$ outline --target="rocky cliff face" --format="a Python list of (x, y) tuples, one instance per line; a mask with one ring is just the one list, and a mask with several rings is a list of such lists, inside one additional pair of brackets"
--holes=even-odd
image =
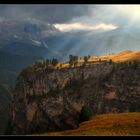
[(95, 114), (108, 113), (123, 112), (140, 111), (140, 67), (132, 64), (117, 64), (101, 63), (86, 67), (72, 68), (52, 70), (51, 69), (41, 68), (41, 67), (36, 69), (36, 66), (29, 67), (22, 72), (18, 77), (15, 89), (14, 94), (12, 121), (12, 134), (28, 134), (44, 132), (51, 131), (58, 131), (62, 130), (71, 129), (78, 127), (79, 119), (79, 115), (82, 108), (85, 105), (90, 108), (94, 115)]

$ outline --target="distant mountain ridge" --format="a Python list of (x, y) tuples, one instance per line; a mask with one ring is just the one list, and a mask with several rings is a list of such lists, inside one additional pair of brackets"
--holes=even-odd
[(119, 28), (115, 30), (110, 31), (101, 33), (96, 32), (86, 32), (86, 31), (74, 33), (67, 32), (65, 33), (60, 31), (53, 26), (55, 25), (46, 22), (40, 21), (33, 19), (28, 19), (19, 21), (14, 20), (10, 20), (2, 21), (0, 23), (0, 48), (4, 47), (8, 44), (12, 44), (14, 42), (21, 42), (25, 43), (33, 44), (36, 46), (42, 46), (42, 42), (45, 42), (50, 50), (54, 52), (56, 52), (62, 54), (64, 53), (66, 55), (63, 55), (64, 59), (67, 59), (69, 54), (73, 54), (81, 56), (88, 55), (88, 54), (92, 56), (95, 55), (106, 55), (113, 52), (113, 53), (117, 53), (126, 50), (130, 49), (138, 51), (138, 47), (140, 43), (140, 41), (138, 38), (138, 34), (137, 29), (132, 30)]

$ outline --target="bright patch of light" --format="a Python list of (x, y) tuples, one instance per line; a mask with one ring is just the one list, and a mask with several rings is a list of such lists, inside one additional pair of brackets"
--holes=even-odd
[(32, 39), (30, 40), (36, 44), (41, 45), (41, 42), (40, 42), (36, 40), (32, 40)]
[(119, 5), (121, 6), (117, 6), (117, 8), (121, 13), (125, 14), (130, 17), (130, 16), (136, 19), (139, 19), (140, 21), (140, 5)]
[(91, 24), (77, 23), (70, 23), (66, 24), (54, 24), (55, 28), (56, 28), (61, 31), (64, 32), (72, 31), (77, 30), (83, 30), (87, 31), (90, 30), (88, 31), (95, 30), (104, 30), (102, 31), (115, 30), (117, 27), (118, 29), (118, 27), (112, 24), (107, 24), (103, 23), (94, 25), (95, 24)]

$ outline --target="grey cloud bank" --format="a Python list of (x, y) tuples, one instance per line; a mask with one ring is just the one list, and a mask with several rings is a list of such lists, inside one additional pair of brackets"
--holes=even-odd
[[(107, 44), (104, 48), (108, 47), (117, 49), (123, 46), (127, 48), (132, 46), (139, 50), (139, 43), (138, 38), (140, 35), (139, 28), (140, 30), (140, 5), (131, 6), (131, 5), (127, 6), (117, 5), (58, 5), (60, 4), (54, 5), (13, 5), (7, 4), (9, 5), (0, 5), (0, 20), (6, 19), (10, 20), (12, 19), (20, 21), (27, 19), (34, 23), (41, 22), (46, 25), (42, 32), (43, 36), (47, 37), (58, 34), (57, 35), (65, 33), (64, 38), (63, 36), (53, 40), (51, 43), (58, 42), (60, 38), (63, 38), (61, 42), (65, 42), (65, 43), (60, 46), (67, 46), (66, 42), (72, 43), (68, 46), (72, 46), (74, 41), (71, 38), (65, 37), (65, 35), (69, 33), (75, 37), (80, 38), (80, 34), (84, 36), (81, 42), (80, 41), (76, 41), (74, 49), (83, 44), (88, 42), (89, 38), (92, 40), (90, 46), (94, 43), (96, 44), (93, 46), (104, 46), (107, 42)], [(55, 44), (61, 44), (60, 42)]]
[(75, 17), (79, 17), (81, 16), (88, 15), (90, 13), (90, 9), (89, 6), (83, 5), (0, 5), (0, 17), (3, 18), (15, 19), (19, 20), (27, 18), (36, 18), (40, 20), (46, 21), (52, 23), (60, 23), (67, 22), (71, 20)]

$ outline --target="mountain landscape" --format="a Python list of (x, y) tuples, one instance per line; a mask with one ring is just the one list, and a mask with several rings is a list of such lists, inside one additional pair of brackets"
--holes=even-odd
[[(139, 91), (140, 73), (139, 68), (140, 62), (140, 57), (137, 57), (137, 60), (131, 60), (131, 56), (129, 61), (124, 61), (118, 62), (110, 61), (110, 59), (88, 62), (84, 65), (78, 65), (82, 62), (77, 62), (76, 66), (71, 66), (63, 67), (63, 63), (60, 67), (53, 68), (46, 65), (48, 64), (41, 62), (33, 65), (25, 69), (19, 76), (17, 80), (14, 92), (13, 116), (12, 119), (13, 134), (23, 134), (42, 133), (48, 131), (60, 131), (64, 130), (77, 128), (79, 124), (80, 120), (80, 115), (81, 111), (84, 107), (94, 115), (99, 114), (113, 113), (130, 112), (139, 112), (140, 104)], [(132, 58), (136, 55), (136, 57), (138, 52), (127, 51), (117, 54), (112, 55), (112, 59), (114, 55), (115, 55), (114, 59), (119, 55), (119, 60), (126, 60), (126, 56), (131, 54)]]
[[(90, 135), (140, 135), (139, 119), (140, 111), (140, 46), (139, 48), (140, 41), (139, 22), (140, 7), (135, 5), (117, 6), (77, 5), (13, 5), (0, 5), (0, 135)], [(100, 125), (100, 119), (104, 123)], [(108, 127), (103, 126), (105, 123)]]

